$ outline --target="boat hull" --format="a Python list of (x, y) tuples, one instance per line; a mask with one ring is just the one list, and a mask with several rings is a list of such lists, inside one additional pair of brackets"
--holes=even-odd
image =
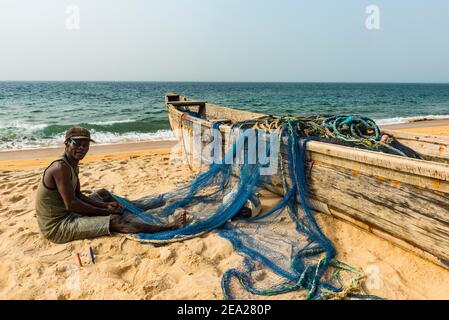
[[(390, 132), (401, 142), (423, 153), (424, 158), (435, 161), (412, 159), (381, 153), (314, 141), (307, 143), (307, 165), (311, 207), (317, 212), (327, 214), (349, 222), (423, 256), (445, 267), (449, 267), (449, 177), (448, 152), (449, 140), (435, 137), (401, 134)], [(194, 157), (194, 128), (207, 136), (215, 121), (208, 118), (220, 116), (234, 120), (250, 119), (263, 116), (260, 114), (245, 112), (206, 103), (201, 117), (193, 116), (174, 106), (166, 99), (166, 103), (169, 113), (170, 124), (178, 139), (182, 144), (189, 163), (196, 166), (201, 164), (203, 157)], [(267, 189), (282, 196), (283, 190), (278, 169), (277, 174), (267, 177)], [(224, 139), (230, 131), (229, 124), (221, 124), (219, 128)], [(286, 145), (281, 145), (281, 153), (286, 153)], [(180, 96), (179, 100), (189, 100)], [(228, 146), (224, 143), (224, 151)], [(211, 141), (205, 140), (204, 145)]]

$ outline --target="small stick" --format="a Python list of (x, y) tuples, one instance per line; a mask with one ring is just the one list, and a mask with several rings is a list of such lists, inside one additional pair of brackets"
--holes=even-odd
[(77, 257), (78, 263), (80, 267), (83, 267), (79, 253), (77, 253)]
[(89, 247), (90, 254), (92, 262), (95, 264), (95, 259), (94, 252), (92, 248), (93, 247)]

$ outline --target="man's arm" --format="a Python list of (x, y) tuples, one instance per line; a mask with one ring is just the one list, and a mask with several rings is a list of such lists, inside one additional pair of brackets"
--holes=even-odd
[(107, 203), (98, 201), (87, 196), (80, 192), (78, 193), (76, 193), (76, 195), (80, 200), (93, 206), (99, 208), (106, 208), (108, 207)]
[(73, 188), (70, 178), (71, 174), (70, 168), (65, 164), (59, 162), (51, 173), (54, 179), (58, 192), (60, 193), (65, 205), (66, 209), (83, 215), (98, 216), (102, 215), (121, 214), (123, 213), (123, 211), (97, 207), (85, 202), (77, 197), (75, 188)]
[(85, 202), (91, 205), (100, 208), (117, 209), (121, 209), (124, 207), (116, 201), (115, 200), (111, 201), (98, 201), (87, 196), (82, 193), (80, 189), (80, 184), (79, 179), (78, 181), (75, 193), (78, 198), (84, 202)]
[(83, 194), (80, 190), (80, 183), (79, 180), (75, 191), (75, 195), (82, 201), (95, 207), (100, 208), (108, 208), (108, 207), (107, 203), (98, 201), (87, 196)]

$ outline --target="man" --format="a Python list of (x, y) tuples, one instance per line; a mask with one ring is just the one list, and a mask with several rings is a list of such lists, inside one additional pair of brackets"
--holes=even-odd
[(44, 237), (55, 243), (64, 243), (81, 239), (108, 235), (112, 232), (127, 233), (151, 233), (180, 228), (186, 223), (185, 213), (175, 218), (174, 222), (164, 225), (155, 225), (147, 223), (130, 214), (124, 212), (124, 208), (116, 202), (107, 190), (102, 189), (89, 196), (84, 195), (80, 190), (80, 185), (78, 177), (78, 162), (83, 159), (89, 150), (90, 142), (94, 142), (88, 130), (80, 127), (73, 127), (66, 132), (65, 149), (64, 155), (59, 159), (51, 163), (44, 172), (37, 191), (36, 206), (38, 225)]

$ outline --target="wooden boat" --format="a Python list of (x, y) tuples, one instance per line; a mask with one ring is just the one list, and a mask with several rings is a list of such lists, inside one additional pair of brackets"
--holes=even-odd
[[(419, 135), (383, 130), (383, 132), (393, 136), (400, 142), (418, 152), (424, 160), (408, 158), (321, 142), (312, 141), (307, 144), (307, 162), (309, 169), (309, 183), (311, 204), (314, 211), (331, 215), (355, 225), (416, 253), (442, 266), (449, 268), (449, 139), (443, 137)], [(204, 132), (210, 129), (216, 121), (228, 120), (231, 122), (259, 118), (262, 114), (237, 110), (201, 101), (195, 101), (176, 94), (167, 94), (165, 100), (169, 115), (170, 124), (178, 139), (183, 142), (188, 158), (193, 164), (192, 152), (193, 126), (200, 126)], [(283, 194), (280, 177), (273, 176), (267, 189), (278, 194)], [(224, 136), (230, 132), (230, 123), (223, 123), (218, 126)]]

